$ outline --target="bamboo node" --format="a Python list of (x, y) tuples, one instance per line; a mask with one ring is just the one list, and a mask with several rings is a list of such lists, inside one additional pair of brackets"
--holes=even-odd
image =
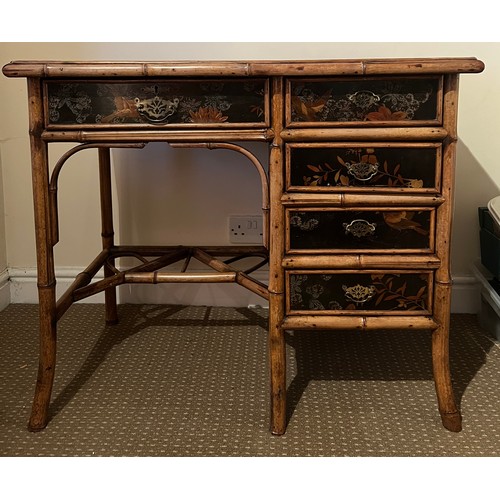
[(37, 287), (39, 290), (46, 289), (50, 289), (55, 287), (56, 285), (56, 280), (54, 279), (49, 282), (50, 283), (45, 284), (38, 282), (37, 283)]
[(450, 280), (445, 281), (436, 279), (435, 282), (436, 285), (447, 287), (452, 287), (453, 283), (453, 282), (454, 281)]

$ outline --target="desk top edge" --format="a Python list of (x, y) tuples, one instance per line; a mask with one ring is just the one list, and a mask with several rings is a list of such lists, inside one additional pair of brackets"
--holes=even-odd
[(76, 61), (14, 61), (3, 66), (3, 74), (8, 77), (50, 78), (157, 77), (184, 77), (189, 76), (212, 77), (317, 76), (358, 76), (400, 74), (413, 74), (478, 73), (484, 70), (484, 63), (473, 57), (461, 58), (399, 58), (354, 60), (354, 59), (291, 61), (286, 60), (238, 61)]

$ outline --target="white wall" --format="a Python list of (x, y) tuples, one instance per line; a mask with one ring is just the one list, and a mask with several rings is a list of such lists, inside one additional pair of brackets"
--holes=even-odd
[(8, 280), (7, 259), (5, 235), (5, 219), (4, 208), (3, 185), (3, 180), (1, 162), (1, 149), (0, 152), (0, 311), (10, 303), (10, 290)]
[[(389, 57), (417, 57), (474, 56), (485, 61), (486, 71), (477, 75), (462, 75), (459, 114), (459, 134), (456, 202), (452, 250), (452, 271), (458, 287), (465, 288), (465, 302), (474, 300), (471, 291), (471, 264), (479, 255), (477, 208), (500, 193), (500, 171), (497, 167), (497, 139), (500, 135), (498, 87), (500, 80), (500, 44), (494, 43), (143, 43), (108, 44), (104, 43), (5, 43), (0, 45), (0, 65), (16, 59), (106, 60), (315, 59)], [(234, 153), (226, 151), (173, 150), (164, 144), (151, 144), (143, 151), (114, 152), (115, 221), (118, 240), (123, 243), (160, 244), (228, 244), (226, 221), (229, 214), (259, 213), (260, 194), (258, 177), (246, 160)], [(35, 259), (33, 229), (26, 92), (25, 80), (0, 78), (0, 138), (5, 214), (5, 228), (0, 224), (0, 272), (7, 264), (13, 281), (11, 292), (15, 301), (33, 300)], [(60, 214), (61, 242), (55, 250), (58, 273), (62, 280), (88, 264), (100, 248), (100, 237), (95, 152), (87, 151), (72, 158), (63, 170), (60, 186)], [(238, 295), (234, 285), (223, 285), (205, 288), (190, 284), (188, 289), (170, 286), (139, 288), (132, 297), (127, 289), (121, 291), (126, 300), (153, 301), (188, 301), (199, 303), (214, 299), (216, 303), (230, 304), (235, 300), (254, 301), (253, 296)], [(69, 145), (54, 145), (50, 151), (52, 164)], [(254, 145), (256, 154), (265, 162), (266, 157), (265, 145)], [(460, 305), (460, 310), (474, 309), (476, 304)], [(2, 240), (6, 240), (6, 250), (2, 250)]]

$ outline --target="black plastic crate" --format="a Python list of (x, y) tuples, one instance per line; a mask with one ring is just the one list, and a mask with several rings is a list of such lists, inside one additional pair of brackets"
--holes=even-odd
[(480, 231), (480, 240), (481, 262), (495, 278), (500, 279), (500, 229), (486, 207), (480, 207), (478, 211), (479, 215)]

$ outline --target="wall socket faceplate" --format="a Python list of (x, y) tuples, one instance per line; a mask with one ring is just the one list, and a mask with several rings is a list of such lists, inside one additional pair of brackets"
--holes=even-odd
[(263, 224), (261, 215), (231, 215), (229, 218), (229, 239), (230, 243), (257, 244), (262, 244), (263, 240)]

